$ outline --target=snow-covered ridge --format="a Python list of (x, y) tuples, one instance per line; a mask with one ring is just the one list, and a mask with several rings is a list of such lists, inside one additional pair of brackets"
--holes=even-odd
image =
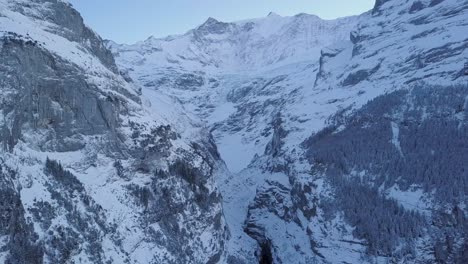
[[(112, 85), (106, 80), (111, 79), (119, 86), (125, 89), (120, 91), (125, 93), (125, 96), (132, 95), (136, 97), (138, 93), (137, 88), (128, 84), (120, 75), (115, 74), (116, 70), (115, 62), (107, 57), (111, 54), (98, 54), (101, 52), (105, 53), (105, 48), (101, 44), (99, 48), (93, 46), (94, 42), (98, 41), (101, 39), (91, 33), (89, 37), (84, 35), (85, 39), (78, 40), (71, 29), (55, 23), (50, 19), (60, 6), (61, 1), (41, 3), (41, 2), (2, 0), (0, 3), (0, 32), (5, 35), (12, 31), (17, 37), (33, 40), (43, 48), (52, 52), (57, 56), (77, 66), (88, 75), (89, 81), (94, 83), (100, 87), (103, 91), (112, 92)], [(83, 31), (90, 30), (83, 25), (78, 25)]]
[(185, 34), (159, 39), (151, 37), (144, 41), (131, 45), (123, 45), (111, 44), (114, 51), (129, 61), (127, 63), (142, 64), (152, 67), (184, 68), (188, 70), (202, 69), (206, 70), (240, 72), (269, 67), (275, 67), (301, 61), (305, 61), (317, 58), (322, 47), (329, 45), (338, 41), (349, 39), (349, 33), (357, 23), (357, 17), (350, 17), (334, 20), (324, 20), (314, 15), (300, 14), (292, 17), (283, 17), (276, 15), (270, 15), (266, 18), (246, 20), (237, 22), (226, 23), (210, 18), (203, 24)]

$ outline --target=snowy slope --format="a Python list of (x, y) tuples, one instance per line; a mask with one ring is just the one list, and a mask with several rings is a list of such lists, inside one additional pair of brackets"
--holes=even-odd
[(222, 258), (226, 233), (219, 193), (213, 179), (225, 168), (209, 133), (202, 123), (182, 112), (183, 108), (170, 98), (155, 91), (143, 90), (120, 74), (111, 53), (98, 35), (85, 26), (81, 17), (66, 1), (52, 0), (0, 0), (0, 176), (2, 199), (7, 202), (0, 204), (0, 261), (7, 263), (177, 263), (185, 262), (204, 263)]
[(224, 72), (247, 72), (255, 69), (288, 64), (317, 58), (322, 47), (341, 40), (348, 39), (350, 30), (354, 27), (357, 21), (355, 17), (344, 18), (339, 20), (327, 21), (312, 15), (302, 14), (292, 17), (283, 17), (271, 13), (267, 18), (248, 20), (238, 22), (226, 23), (210, 18), (203, 24), (183, 35), (172, 36), (162, 39), (151, 37), (144, 41), (131, 45), (119, 45), (115, 43), (111, 43), (112, 48), (116, 51), (126, 65), (132, 65), (142, 75), (141, 70), (153, 70), (162, 68), (191, 71)]
[[(165, 39), (150, 38), (134, 45), (120, 45), (110, 42), (109, 44), (118, 59), (119, 66), (126, 70), (132, 78), (145, 87), (165, 92), (181, 100), (187, 110), (198, 115), (216, 127), (214, 123), (223, 122), (238, 112), (241, 104), (256, 104), (247, 100), (256, 100), (253, 95), (246, 96), (252, 86), (255, 93), (260, 88), (267, 89), (282, 79), (281, 75), (300, 72), (304, 75), (315, 74), (321, 49), (331, 44), (348, 40), (351, 29), (357, 24), (358, 19), (354, 17), (345, 18), (334, 21), (326, 21), (312, 15), (302, 14), (292, 17), (282, 17), (271, 13), (267, 18), (230, 23), (223, 23), (210, 18), (202, 25), (181, 36), (172, 36)], [(218, 140), (221, 153), (232, 170), (238, 171), (246, 167), (255, 154), (261, 154), (266, 141), (254, 143), (253, 139), (257, 140), (259, 132), (265, 126), (259, 125), (252, 129), (256, 129), (255, 133), (250, 133), (250, 139), (237, 133), (214, 132)], [(266, 97), (258, 100), (263, 102), (272, 95), (277, 98), (292, 90), (288, 89), (283, 91), (261, 91)], [(240, 130), (235, 127), (228, 127), (221, 130)], [(231, 144), (242, 148), (231, 148)], [(271, 120), (262, 120), (262, 124)]]
[[(355, 263), (390, 260), (382, 256), (367, 256), (366, 242), (354, 236), (354, 228), (346, 219), (345, 213), (339, 213), (332, 219), (327, 218), (323, 201), (338, 196), (323, 174), (304, 158), (303, 141), (330, 125), (352, 114), (376, 97), (426, 83), (443, 86), (465, 84), (464, 66), (467, 56), (468, 4), (465, 0), (421, 1), (390, 0), (377, 2), (374, 9), (360, 16), (325, 22), (314, 16), (302, 14), (292, 17), (282, 17), (272, 14), (265, 18), (229, 23), (224, 23), (212, 19), (186, 34), (162, 39), (150, 38), (134, 45), (108, 44), (116, 56), (118, 65), (146, 89), (159, 91), (180, 100), (187, 111), (202, 118), (212, 130), (222, 157), (230, 170), (237, 174), (219, 180), (224, 199), (225, 215), (232, 232), (241, 236), (244, 230), (259, 243), (258, 257), (271, 255), (278, 264), (293, 259), (295, 263), (310, 263), (314, 261), (336, 263), (343, 261)], [(395, 198), (406, 208), (408, 204), (417, 205), (423, 212), (431, 210), (431, 195), (423, 192), (416, 186), (409, 190), (393, 186), (387, 189), (378, 189), (387, 197)], [(427, 241), (418, 241), (417, 257), (429, 261), (435, 260)], [(399, 146), (399, 124), (394, 121), (389, 128), (393, 136), (390, 140), (394, 146)], [(230, 246), (237, 252), (241, 251), (234, 244)], [(343, 124), (336, 133), (347, 128)]]

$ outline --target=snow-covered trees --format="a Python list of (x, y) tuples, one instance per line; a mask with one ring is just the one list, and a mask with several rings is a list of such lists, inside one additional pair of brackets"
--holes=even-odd
[(25, 263), (38, 264), (43, 263), (43, 256), (42, 249), (37, 240), (38, 238), (32, 225), (26, 221), (25, 210), (21, 202), (20, 194), (14, 185), (12, 180), (18, 176), (16, 172), (3, 164), (2, 158), (0, 158), (0, 236), (4, 242), (0, 248), (0, 255), (4, 255), (5, 252), (9, 252), (6, 258), (3, 258), (4, 263)]
[[(435, 200), (431, 226), (439, 234), (450, 237), (434, 244), (436, 258), (453, 261), (461, 256), (460, 244), (467, 229), (466, 213), (462, 205), (467, 202), (468, 182), (468, 85), (459, 85), (448, 87), (433, 86), (429, 87), (417, 87), (410, 90), (401, 90), (375, 98), (362, 108), (349, 116), (335, 116), (332, 125), (308, 139), (303, 145), (307, 148), (309, 161), (317, 168), (321, 168), (327, 174), (331, 184), (336, 190), (336, 200), (345, 213), (345, 217), (355, 229), (355, 235), (368, 241), (371, 253), (388, 254), (398, 245), (398, 241), (413, 240), (421, 234), (420, 227), (424, 226), (423, 218), (415, 212), (406, 211), (395, 201), (384, 198), (378, 189), (383, 190), (396, 186), (405, 191), (412, 187), (420, 188)], [(449, 246), (451, 239), (459, 242), (457, 248)]]
[(54, 160), (48, 158), (46, 159), (45, 168), (45, 173), (52, 176), (59, 182), (65, 186), (66, 186), (72, 190), (75, 190), (79, 192), (84, 192), (84, 188), (81, 182), (70, 172), (64, 169), (60, 163)]
[[(335, 188), (336, 194), (336, 200), (332, 201), (326, 201), (323, 205), (329, 211), (333, 212), (338, 209), (343, 211), (346, 220), (355, 228), (353, 234), (356, 238), (361, 239), (366, 241), (369, 253), (378, 255), (391, 256), (398, 254), (404, 255), (411, 254), (414, 248), (411, 242), (422, 235), (426, 221), (422, 215), (414, 211), (405, 210), (397, 201), (383, 197), (377, 190), (367, 185), (357, 178), (347, 179), (338, 174), (330, 174), (329, 180)], [(402, 244), (406, 245), (403, 252), (396, 249)]]

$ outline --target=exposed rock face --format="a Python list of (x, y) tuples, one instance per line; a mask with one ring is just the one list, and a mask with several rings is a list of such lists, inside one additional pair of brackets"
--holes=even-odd
[(386, 2), (393, 1), (391, 0), (376, 0), (375, 3), (373, 10), (373, 12), (374, 14), (378, 12), (379, 12), (380, 8), (381, 10), (382, 5), (386, 3)]
[[(7, 134), (0, 139), (10, 151), (22, 136), (22, 130), (28, 130), (43, 131), (43, 137), (38, 141), (32, 142), (44, 150), (61, 151), (74, 151), (84, 148), (83, 136), (90, 135), (114, 134), (113, 140), (117, 140), (115, 133), (120, 121), (118, 116), (121, 111), (125, 111), (125, 105), (121, 105), (118, 97), (108, 93), (102, 92), (93, 84), (86, 81), (85, 72), (69, 62), (54, 56), (38, 43), (26, 40), (18, 35), (9, 34), (4, 37), (0, 54), (2, 58), (0, 67), (4, 70), (0, 73), (2, 79), (4, 96), (2, 100), (2, 110), (4, 115), (9, 117), (9, 123), (4, 123), (3, 131)], [(11, 132), (8, 130), (7, 126), (11, 126)]]
[(371, 75), (378, 71), (379, 67), (380, 69), (380, 64), (373, 67), (375, 68), (369, 69), (362, 69), (351, 73), (343, 80), (342, 85), (347, 86), (353, 86), (368, 79)]
[(117, 68), (115, 64), (114, 58), (109, 50), (104, 46), (101, 38), (85, 25), (81, 16), (75, 9), (71, 8), (69, 3), (61, 0), (33, 0), (29, 1), (19, 0), (20, 1), (12, 0), (9, 1), (10, 8), (14, 11), (33, 18), (51, 23), (55, 25), (49, 28), (48, 30), (73, 42), (77, 42), (99, 59), (103, 65), (107, 67), (115, 73), (117, 73)]
[(281, 149), (284, 143), (283, 140), (287, 135), (287, 131), (285, 131), (282, 125), (283, 125), (283, 121), (280, 113), (278, 113), (272, 123), (273, 131), (273, 135), (272, 139), (268, 145), (266, 147), (265, 151), (265, 155), (270, 155), (273, 157), (277, 157), (282, 154), (281, 153)]
[(216, 263), (223, 255), (227, 233), (221, 209), (221, 199), (213, 180), (224, 168), (216, 148), (208, 132), (177, 110), (174, 102), (168, 110), (157, 94), (141, 103), (141, 90), (118, 73), (113, 56), (94, 32), (85, 26), (79, 13), (64, 1), (19, 1), (1, 0), (0, 5), (0, 131), (1, 153), (0, 175), (2, 202), (0, 206), (0, 262), (11, 263), (174, 263)]
[(229, 29), (230, 25), (231, 24), (218, 21), (215, 19), (210, 17), (206, 22), (199, 27), (197, 29), (196, 34), (203, 35), (214, 34), (218, 34), (220, 35), (227, 32)]

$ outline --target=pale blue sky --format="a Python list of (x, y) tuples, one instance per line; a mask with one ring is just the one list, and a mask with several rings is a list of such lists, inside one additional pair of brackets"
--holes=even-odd
[(221, 21), (227, 22), (251, 18), (264, 17), (271, 11), (284, 16), (289, 16), (301, 13), (314, 14), (327, 19), (359, 14), (369, 10), (373, 7), (375, 0), (69, 0), (85, 19), (86, 23), (105, 38), (114, 40), (121, 43), (133, 43), (151, 36), (162, 37), (173, 34), (181, 34), (201, 24), (209, 17), (213, 17)]

